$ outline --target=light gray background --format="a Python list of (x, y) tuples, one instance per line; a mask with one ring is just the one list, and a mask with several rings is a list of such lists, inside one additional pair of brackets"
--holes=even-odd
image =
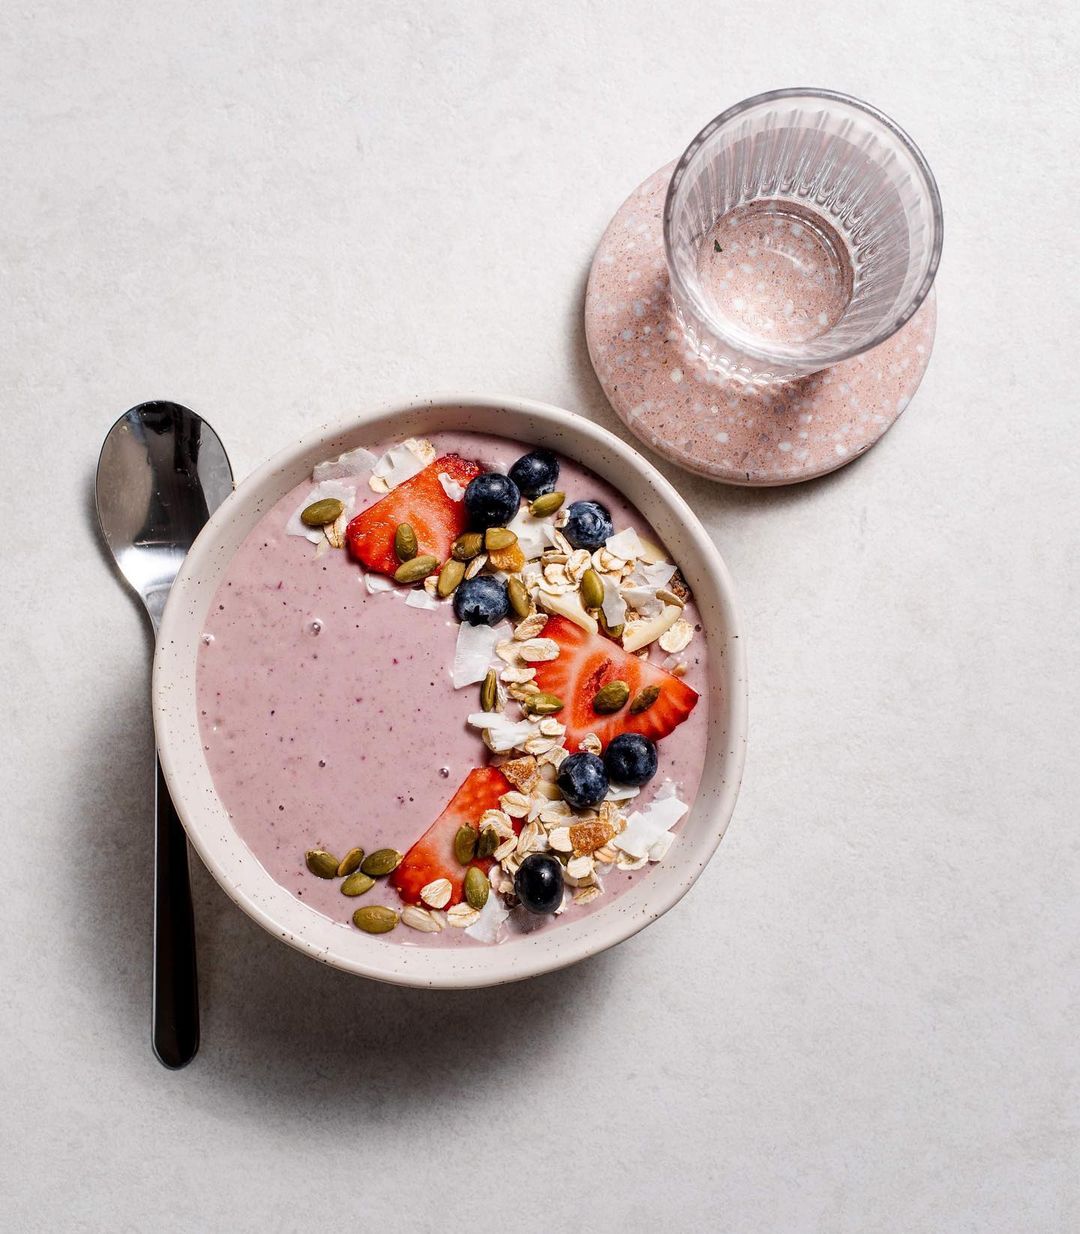
[[(1078, 191), (1078, 21), (1072, 5), (893, 3), (394, 4), (8, 2), (0, 12), (0, 217), (4, 688), (0, 1073), (0, 1226), (6, 1231), (399, 1231), (1066, 1232), (1080, 1227), (1076, 832)], [(939, 176), (947, 213), (938, 338), (928, 377), (905, 418), (870, 456), (825, 481), (788, 491), (740, 492), (671, 474), (703, 516), (738, 581), (751, 659), (751, 749), (739, 807), (722, 851), (685, 902), (642, 936), (576, 969), (509, 989), (441, 996), (383, 988), (324, 969), (266, 936), (196, 871), (204, 1014), (202, 1054), (186, 1073), (166, 1074), (148, 1052), (151, 747), (143, 618), (104, 566), (91, 523), (89, 488), (101, 436), (118, 413), (149, 396), (178, 399), (205, 413), (226, 440), (238, 477), (316, 422), (383, 400), (457, 388), (535, 396), (615, 424), (588, 366), (580, 320), (592, 247), (621, 198), (723, 107), (757, 90), (788, 84), (823, 84), (866, 96), (910, 128)]]

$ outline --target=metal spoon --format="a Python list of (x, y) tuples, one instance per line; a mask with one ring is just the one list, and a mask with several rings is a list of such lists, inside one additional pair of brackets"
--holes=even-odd
[[(103, 442), (96, 475), (96, 505), (101, 531), (122, 575), (142, 600), (156, 635), (169, 590), (186, 554), (207, 519), (233, 490), (232, 472), (224, 447), (213, 429), (195, 413), (173, 402), (153, 401), (135, 406), (116, 421)], [(159, 1062), (171, 1069), (183, 1067), (194, 1057), (200, 1040), (195, 942), (186, 838), (157, 763), (153, 967), (152, 1045)]]

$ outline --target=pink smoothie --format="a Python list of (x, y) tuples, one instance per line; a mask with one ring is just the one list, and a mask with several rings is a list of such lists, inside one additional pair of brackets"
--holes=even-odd
[[(284, 530), (312, 486), (307, 480), (270, 509), (236, 552), (212, 604), (199, 654), (197, 686), (202, 738), (213, 781), (237, 831), (272, 877), (314, 909), (350, 928), (351, 913), (361, 902), (400, 906), (392, 887), (381, 885), (361, 901), (341, 896), (337, 882), (316, 878), (304, 867), (305, 850), (318, 847), (340, 855), (357, 844), (369, 852), (384, 845), (405, 852), (439, 815), (470, 769), (491, 762), (491, 755), (465, 717), (477, 710), (477, 685), (454, 690), (450, 675), (458, 627), (448, 602), (433, 611), (407, 606), (408, 587), (369, 595), (360, 569), (342, 549), (316, 556), (313, 544)], [(683, 801), (693, 802), (707, 745), (706, 648), (700, 632), (684, 653), (687, 681), (701, 696), (690, 718), (659, 744), (660, 771), (632, 805), (637, 809), (666, 778), (674, 782)], [(592, 497), (609, 507), (617, 531), (629, 527), (656, 540), (642, 518), (610, 486), (563, 457), (560, 484), (569, 501)], [(439, 454), (455, 452), (502, 472), (529, 447), (478, 435), (444, 433), (432, 438)], [(599, 900), (540, 923), (546, 930), (608, 904), (631, 880), (648, 876), (649, 866), (633, 873), (611, 871)], [(400, 927), (383, 937), (392, 942), (419, 945), (479, 945), (457, 928), (430, 935)], [(357, 511), (377, 502), (366, 473), (343, 482), (356, 489)], [(690, 602), (684, 616), (696, 625), (698, 615)], [(377, 455), (394, 443), (370, 443)]]

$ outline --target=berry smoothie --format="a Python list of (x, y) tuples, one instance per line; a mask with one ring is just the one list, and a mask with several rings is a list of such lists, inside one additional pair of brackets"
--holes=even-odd
[(668, 853), (698, 788), (707, 734), (707, 651), (694, 603), (675, 563), (641, 517), (614, 489), (572, 461), (509, 440), (445, 432), (428, 441), (380, 442), (326, 462), (265, 514), (232, 558), (211, 606), (199, 652), (197, 687), (202, 740), (217, 792), (238, 833), (271, 876), (316, 912), (395, 942), (418, 945), (490, 945), (600, 909)]

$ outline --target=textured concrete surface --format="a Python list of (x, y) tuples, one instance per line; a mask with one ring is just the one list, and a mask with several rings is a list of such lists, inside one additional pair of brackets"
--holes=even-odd
[[(0, 1226), (11, 1231), (523, 1230), (1063, 1234), (1080, 1226), (1076, 782), (1078, 439), (1073, 353), (1080, 328), (1077, 280), (1078, 15), (1065, 3), (756, 5), (551, 4), (10, 3), (0, 13), (0, 357), (5, 694), (0, 979)], [(744, 792), (722, 851), (683, 905), (638, 938), (576, 969), (513, 988), (440, 997), (380, 987), (325, 970), (263, 934), (198, 870), (204, 1049), (186, 1073), (166, 1074), (148, 1047), (152, 753), (143, 619), (103, 563), (90, 520), (90, 483), (100, 438), (118, 412), (147, 397), (175, 398), (205, 413), (226, 440), (239, 476), (317, 420), (382, 399), (453, 388), (528, 394), (581, 411), (620, 431), (588, 366), (580, 322), (592, 247), (623, 196), (724, 106), (762, 88), (809, 82), (868, 96), (914, 133), (939, 176), (947, 212), (936, 347), (926, 382), (896, 429), (855, 465), (802, 489), (750, 493), (683, 481), (737, 577), (750, 642), (752, 735)]]

